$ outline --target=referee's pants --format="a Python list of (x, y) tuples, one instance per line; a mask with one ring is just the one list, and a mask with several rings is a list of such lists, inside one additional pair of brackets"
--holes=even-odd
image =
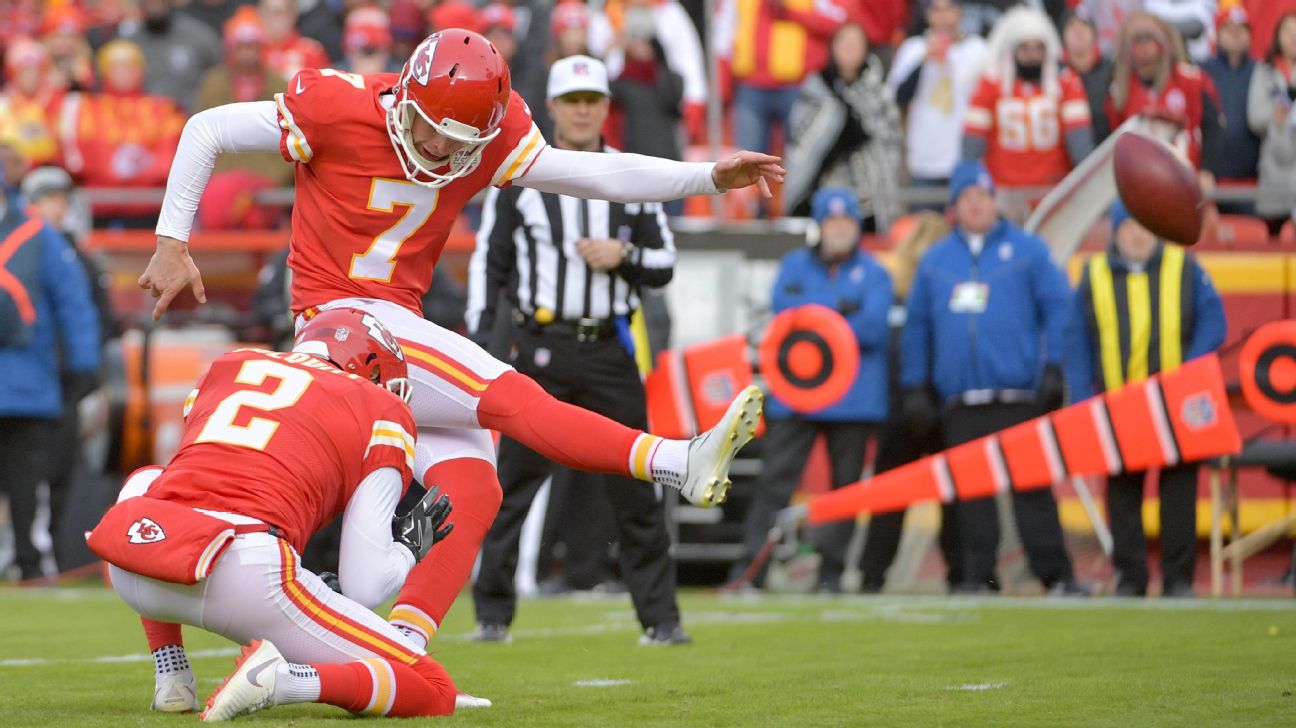
[[(1031, 571), (1047, 587), (1073, 580), (1072, 566), (1065, 549), (1056, 501), (1051, 487), (1025, 491), (1011, 491), (1014, 516)], [(990, 497), (956, 501), (960, 538), (963, 545), (963, 578), (959, 589), (973, 591), (986, 587), (997, 590), (1000, 586), (995, 571), (1000, 535), (1000, 527), (995, 497)], [(1034, 403), (994, 403), (974, 406), (954, 406), (942, 414), (942, 426), (947, 448), (971, 441), (1031, 419), (1041, 414)]]
[[(573, 336), (518, 327), (515, 333), (517, 350), (516, 369), (532, 378), (557, 399), (592, 410), (629, 427), (647, 429), (645, 393), (636, 364), (614, 335), (593, 342), (578, 342)], [(614, 511), (619, 534), (622, 574), (641, 624), (646, 628), (678, 623), (675, 564), (669, 553), (671, 542), (666, 528), (664, 508), (655, 485), (626, 477), (603, 475), (604, 492)], [(552, 463), (509, 437), (501, 438), (497, 468), (504, 495), (500, 510), (482, 545), (480, 570), (472, 591), (478, 622), (511, 625), (516, 609), (515, 579), (521, 528), (537, 492), (554, 467)]]
[[(1198, 482), (1198, 467), (1195, 462), (1162, 469), (1159, 475), (1162, 580), (1164, 594), (1170, 594), (1178, 588), (1191, 588), (1196, 556), (1196, 501)], [(1148, 584), (1147, 546), (1142, 513), (1146, 471), (1126, 473), (1108, 478), (1107, 503), (1114, 545), (1113, 561), (1117, 574), (1118, 594), (1145, 594)]]

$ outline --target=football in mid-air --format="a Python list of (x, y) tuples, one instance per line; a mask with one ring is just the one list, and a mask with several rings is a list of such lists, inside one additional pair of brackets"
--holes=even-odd
[(1114, 149), (1114, 173), (1119, 196), (1132, 217), (1157, 236), (1184, 245), (1192, 245), (1200, 238), (1203, 222), (1204, 200), (1195, 172), (1169, 145), (1139, 132), (1124, 132), (1116, 141)]

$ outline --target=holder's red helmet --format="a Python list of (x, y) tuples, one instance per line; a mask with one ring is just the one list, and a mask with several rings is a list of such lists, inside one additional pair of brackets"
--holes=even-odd
[[(454, 28), (434, 33), (419, 44), (403, 68), (395, 90), (396, 102), (387, 113), (388, 131), (407, 178), (421, 185), (437, 188), (472, 172), (480, 161), (483, 149), (498, 133), (510, 96), (510, 76), (507, 64), (490, 42), (476, 32)], [(420, 117), (445, 137), (465, 145), (446, 159), (428, 160), (414, 144), (411, 134), (415, 119)]]
[(387, 389), (408, 403), (412, 392), (408, 376), (407, 366), (402, 349), (389, 330), (372, 315), (358, 309), (338, 308), (323, 311), (308, 321), (296, 335), (293, 350), (327, 360), (343, 371), (361, 377)]

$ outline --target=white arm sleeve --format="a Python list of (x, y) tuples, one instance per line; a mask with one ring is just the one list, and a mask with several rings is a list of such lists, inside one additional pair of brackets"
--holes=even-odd
[(183, 131), (169, 175), (156, 233), (187, 242), (199, 203), (218, 155), (224, 152), (279, 151), (281, 135), (276, 104), (271, 100), (223, 105), (199, 113), (190, 118)]
[(622, 203), (661, 202), (697, 195), (720, 193), (712, 177), (713, 163), (689, 163), (636, 154), (585, 152), (559, 149), (551, 146), (544, 148), (526, 174), (513, 183), (543, 192)]
[(402, 477), (395, 468), (385, 467), (371, 472), (358, 486), (347, 505), (343, 517), (341, 544), (339, 560), (339, 581), (344, 595), (368, 608), (374, 608), (390, 598), (403, 584), (408, 573), (415, 563), (414, 556), (409, 549), (393, 540), (391, 522), (402, 492)]

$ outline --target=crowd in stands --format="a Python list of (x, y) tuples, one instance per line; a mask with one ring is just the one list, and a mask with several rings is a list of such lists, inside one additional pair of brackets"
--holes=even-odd
[[(187, 115), (224, 103), (272, 99), (301, 68), (326, 67), (345, 73), (396, 72), (418, 39), (439, 28), (464, 27), (484, 33), (511, 62), (514, 85), (532, 109), (541, 109), (548, 66), (558, 58), (584, 52), (607, 61), (616, 102), (604, 133), (610, 144), (623, 150), (681, 159), (705, 143), (784, 153), (791, 173), (780, 203), (760, 213), (805, 214), (813, 190), (826, 184), (850, 187), (860, 198), (866, 229), (885, 229), (905, 208), (893, 192), (902, 187), (944, 187), (960, 159), (982, 158), (1003, 190), (1052, 186), (1128, 117), (1142, 114), (1171, 120), (1183, 130), (1176, 142), (1201, 171), (1203, 186), (1259, 184), (1257, 203), (1228, 204), (1224, 211), (1261, 215), (1275, 233), (1289, 217), (1296, 190), (1296, 137), (1287, 112), (1296, 93), (1296, 0), (720, 0), (709, 19), (695, 0), (497, 1), (479, 6), (462, 0), (5, 0), (0, 1), (0, 39), (5, 71), (0, 103), (0, 140), (11, 179), (47, 163), (64, 167), (81, 187), (154, 188), (162, 186)], [(206, 227), (275, 227), (283, 215), (248, 203), (248, 191), (290, 185), (292, 168), (269, 154), (221, 160), (200, 220)], [(96, 226), (148, 228), (157, 202), (117, 199), (94, 205)], [(714, 94), (724, 106), (720, 140), (708, 139), (707, 101)], [(704, 39), (719, 60), (714, 82), (704, 54)]]

